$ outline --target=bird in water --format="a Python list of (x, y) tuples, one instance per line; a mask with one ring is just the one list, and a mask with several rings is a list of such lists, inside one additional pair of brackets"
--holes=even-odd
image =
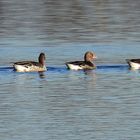
[(127, 62), (131, 69), (140, 69), (140, 59), (126, 59)]
[(15, 62), (13, 65), (15, 71), (20, 72), (33, 72), (38, 71), (36, 72), (46, 71), (47, 70), (45, 64), (45, 58), (46, 60), (45, 55), (44, 53), (40, 53), (39, 57), (38, 58), (38, 62), (30, 61), (23, 61)]
[(90, 51), (89, 51), (85, 53), (84, 57), (84, 61), (78, 61), (66, 62), (66, 65), (68, 69), (75, 70), (83, 70), (81, 69), (85, 70), (89, 70), (94, 69), (96, 68), (95, 64), (91, 63), (96, 59), (96, 57), (95, 53), (94, 53)]

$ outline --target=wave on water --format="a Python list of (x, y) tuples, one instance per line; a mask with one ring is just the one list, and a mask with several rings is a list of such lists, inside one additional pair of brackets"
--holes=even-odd
[[(109, 65), (97, 65), (97, 67), (96, 71), (101, 70), (113, 70), (111, 71), (116, 70), (128, 70), (129, 68), (129, 66), (125, 64), (126, 65), (122, 64), (118, 64), (112, 65), (113, 64)], [(54, 72), (60, 72), (61, 73), (69, 71), (66, 67), (62, 67), (54, 66), (55, 67), (51, 66), (53, 67), (47, 67), (47, 71)], [(14, 72), (14, 68), (9, 66), (1, 66), (0, 68), (0, 72), (5, 72), (3, 71), (8, 72)]]
[(126, 64), (113, 64), (115, 65), (112, 64), (110, 65), (99, 65), (98, 64), (97, 69), (118, 69), (123, 70), (124, 69), (128, 69), (130, 67)]
[(14, 70), (13, 67), (7, 66), (1, 66), (0, 69), (0, 71), (13, 71)]

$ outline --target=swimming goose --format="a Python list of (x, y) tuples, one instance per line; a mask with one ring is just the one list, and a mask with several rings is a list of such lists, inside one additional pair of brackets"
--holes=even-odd
[(129, 64), (130, 68), (135, 69), (140, 69), (140, 59), (126, 59), (127, 63)]
[(41, 71), (45, 71), (46, 70), (45, 61), (45, 54), (44, 53), (40, 53), (39, 57), (38, 58), (38, 62), (30, 61), (23, 61), (17, 62), (13, 64), (14, 69), (18, 72), (26, 72)]
[(83, 69), (87, 70), (90, 69), (88, 70), (95, 69), (96, 68), (95, 64), (92, 63), (92, 61), (96, 59), (96, 55), (92, 52), (89, 51), (85, 53), (84, 57), (84, 61), (80, 61), (66, 62), (66, 65), (68, 69), (75, 70), (82, 70)]

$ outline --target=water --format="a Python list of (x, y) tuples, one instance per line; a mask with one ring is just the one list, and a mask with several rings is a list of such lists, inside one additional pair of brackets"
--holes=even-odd
[[(0, 3), (0, 89), (0, 138), (3, 140), (44, 140), (48, 139), (53, 140), (108, 140), (136, 140), (140, 139), (140, 114), (139, 109), (140, 105), (139, 86), (140, 76), (139, 70), (130, 70), (125, 60), (129, 58), (138, 58), (140, 50), (139, 43), (140, 32), (139, 23), (139, 17), (140, 13), (138, 0), (132, 1), (114, 1), (110, 0), (98, 1), (86, 1), (82, 0), (74, 1), (48, 1), (44, 0), (36, 1), (30, 0), (26, 1), (16, 0), (2, 0)], [(17, 61), (24, 60), (36, 60), (40, 52), (44, 52), (47, 58), (46, 63), (48, 71), (41, 73), (36, 72), (28, 73), (18, 73), (13, 71), (12, 64)], [(94, 51), (98, 58), (96, 61), (97, 69), (89, 71), (70, 71), (66, 69), (65, 62), (75, 60), (82, 60), (84, 53), (89, 50)]]

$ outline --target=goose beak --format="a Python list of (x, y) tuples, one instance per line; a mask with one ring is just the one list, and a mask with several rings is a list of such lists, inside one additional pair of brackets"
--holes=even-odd
[(93, 59), (97, 59), (97, 55), (96, 57), (94, 54)]

